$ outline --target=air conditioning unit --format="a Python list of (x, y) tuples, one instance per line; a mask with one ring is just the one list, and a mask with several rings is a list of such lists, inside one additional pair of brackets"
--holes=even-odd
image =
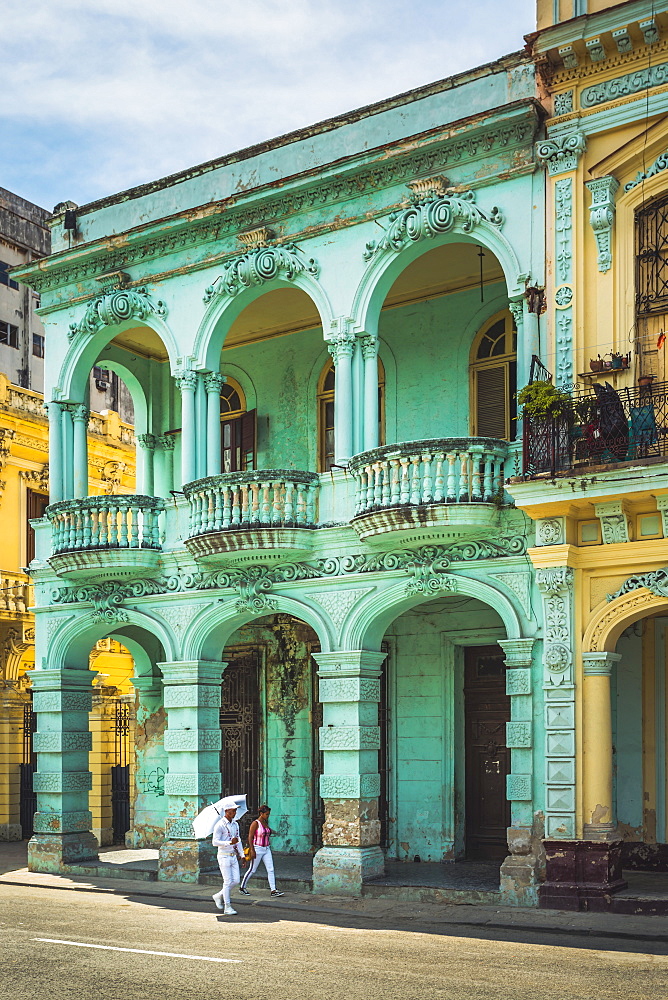
[(102, 392), (106, 392), (110, 387), (110, 382), (103, 379), (95, 379), (95, 383), (98, 390)]

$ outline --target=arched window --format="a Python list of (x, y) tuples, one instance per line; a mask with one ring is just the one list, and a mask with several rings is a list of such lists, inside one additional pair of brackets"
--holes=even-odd
[(223, 473), (251, 470), (256, 468), (256, 410), (246, 411), (246, 401), (241, 387), (233, 378), (227, 377), (227, 381), (222, 389), (220, 397), (221, 411), (221, 437), (222, 459), (221, 465)]
[(492, 317), (482, 328), (474, 340), (470, 363), (471, 411), (472, 435), (509, 440), (514, 440), (516, 433), (516, 363), (517, 335), (512, 315), (508, 309)]
[[(318, 471), (323, 472), (329, 471), (335, 463), (335, 438), (334, 415), (335, 385), (335, 369), (334, 362), (330, 359), (322, 371), (318, 385)], [(385, 392), (385, 381), (384, 368), (379, 357), (378, 362), (379, 443), (384, 444), (385, 416), (384, 412)]]

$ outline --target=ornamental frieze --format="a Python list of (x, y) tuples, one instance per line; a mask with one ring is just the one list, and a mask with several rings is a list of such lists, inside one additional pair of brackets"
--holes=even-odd
[(590, 108), (606, 102), (637, 93), (668, 83), (668, 61), (658, 65), (642, 69), (605, 81), (600, 82), (583, 90), (580, 97), (580, 104), (583, 109)]
[(317, 278), (319, 271), (319, 266), (313, 258), (307, 258), (298, 246), (292, 242), (272, 247), (263, 241), (257, 247), (227, 263), (218, 279), (205, 289), (204, 300), (206, 304), (218, 295), (235, 296), (245, 288), (251, 288), (279, 278), (293, 282), (302, 272)]
[(104, 327), (111, 326), (130, 320), (144, 321), (153, 316), (164, 318), (168, 309), (162, 300), (153, 300), (145, 287), (129, 288), (119, 287), (96, 296), (88, 305), (84, 317), (80, 322), (69, 324), (68, 340), (72, 341), (79, 333), (92, 336)]

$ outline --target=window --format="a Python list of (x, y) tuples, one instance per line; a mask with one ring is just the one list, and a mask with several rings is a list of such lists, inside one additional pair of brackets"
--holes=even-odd
[(49, 497), (45, 494), (28, 489), (27, 494), (26, 548), (26, 566), (35, 558), (35, 533), (30, 523), (31, 519), (43, 518), (45, 510), (49, 503)]
[(514, 441), (516, 430), (516, 331), (511, 313), (506, 310), (488, 321), (476, 337), (471, 354), (470, 374), (471, 394), (472, 435)]
[(32, 355), (39, 358), (44, 358), (44, 343), (45, 339), (44, 336), (33, 332), (32, 339)]
[(9, 276), (9, 271), (10, 265), (4, 262), (0, 261), (0, 284), (4, 285), (12, 289), (17, 290), (19, 289), (19, 284)]
[(653, 374), (662, 382), (666, 377), (665, 352), (657, 347), (661, 333), (668, 332), (668, 196), (664, 195), (637, 209), (635, 217), (636, 235), (636, 286), (635, 290), (636, 322), (635, 334), (638, 365), (637, 375)]
[(241, 387), (229, 377), (221, 392), (221, 429), (222, 469), (223, 473), (255, 470), (256, 465), (256, 410), (246, 411), (245, 399)]
[(5, 321), (0, 321), (0, 343), (18, 349), (18, 327)]
[[(335, 401), (335, 369), (334, 362), (330, 359), (324, 368), (321, 374), (318, 386), (318, 431), (319, 435), (318, 454), (318, 468), (320, 472), (329, 472), (335, 463), (335, 428), (334, 423)], [(385, 398), (385, 385), (384, 368), (379, 357), (378, 362), (378, 410), (379, 420), (378, 439), (380, 444), (384, 444), (385, 416), (384, 412)]]

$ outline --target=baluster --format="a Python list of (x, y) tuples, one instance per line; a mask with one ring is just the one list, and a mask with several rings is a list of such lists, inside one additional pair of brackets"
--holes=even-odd
[(439, 503), (443, 502), (444, 498), (444, 482), (443, 465), (445, 456), (443, 452), (439, 452), (434, 455), (434, 459), (436, 463), (436, 467), (434, 477), (434, 484), (433, 501)]
[(446, 499), (448, 503), (453, 503), (457, 501), (456, 478), (456, 465), (457, 455), (454, 451), (447, 454), (448, 469), (447, 478), (447, 488)]
[(108, 544), (112, 547), (118, 547), (118, 506), (114, 504), (110, 506), (108, 532)]
[(275, 482), (273, 485), (273, 499), (272, 524), (276, 525), (280, 525), (283, 519), (284, 497), (284, 484), (281, 482)]
[(307, 522), (307, 503), (306, 488), (304, 484), (300, 483), (296, 483), (295, 514), (295, 524), (298, 526), (304, 526)]
[(68, 543), (68, 547), (71, 551), (76, 549), (76, 516), (74, 511), (67, 511), (69, 532)]
[(269, 525), (271, 522), (271, 504), (269, 492), (271, 487), (271, 483), (262, 483), (261, 486), (262, 495), (260, 515), (260, 523), (263, 525)]
[(408, 459), (402, 455), (400, 459), (401, 467), (400, 500), (401, 505), (408, 504), (410, 497), (410, 485), (409, 466)]
[[(144, 546), (144, 539), (146, 528), (146, 508), (138, 506), (133, 506), (128, 512), (130, 519), (130, 536), (128, 544), (130, 548), (138, 548)], [(140, 518), (141, 520), (141, 539), (140, 536)]]
[(306, 521), (309, 526), (313, 526), (316, 522), (316, 513), (317, 487), (314, 485), (309, 485), (306, 489)]
[(238, 487), (234, 487), (233, 492), (232, 500), (231, 523), (232, 526), (239, 526), (240, 522), (240, 491)]
[(374, 471), (372, 465), (366, 465), (365, 470), (367, 479), (366, 500), (366, 509), (367, 511), (372, 509), (374, 505)]
[(494, 493), (494, 455), (488, 451), (484, 456), (483, 494), (484, 502), (490, 502)]
[(128, 520), (132, 515), (130, 506), (120, 505), (120, 527), (119, 546), (123, 548), (128, 547)]
[(248, 484), (241, 484), (241, 524), (248, 525), (251, 521), (251, 495)]
[(464, 452), (459, 452), (460, 469), (459, 484), (458, 503), (468, 502), (469, 498), (468, 465), (468, 453)]
[(472, 450), (469, 455), (470, 473), (471, 481), (470, 498), (471, 502), (481, 502), (483, 497), (481, 482), (481, 471), (482, 459), (480, 453), (476, 450)]
[(286, 481), (285, 486), (285, 493), (283, 519), (283, 523), (287, 526), (292, 526), (294, 523), (294, 506), (295, 484), (289, 481)]
[[(0, 585), (0, 610), (8, 610), (9, 586), (9, 582), (8, 578), (2, 578)], [(55, 543), (54, 548), (55, 550)]]
[(59, 551), (61, 544), (61, 516), (57, 514), (51, 518), (52, 534), (52, 539), (51, 543), (53, 552), (55, 553)]
[(355, 505), (355, 515), (362, 513), (364, 508), (363, 503), (363, 495), (365, 495), (365, 475), (364, 468), (359, 468), (355, 474), (356, 482)]
[(382, 478), (382, 486), (381, 503), (383, 507), (388, 507), (391, 503), (391, 490), (390, 463), (386, 458), (381, 464)]
[(382, 469), (380, 461), (373, 464), (374, 483), (373, 498), (373, 505), (376, 509), (382, 506)]
[(211, 531), (215, 530), (215, 492), (214, 488), (210, 487), (205, 492), (206, 516), (207, 531)]
[(160, 548), (160, 516), (161, 510), (155, 507), (151, 507), (151, 543), (153, 548), (158, 549)]
[(6, 581), (7, 588), (5, 592), (6, 596), (7, 610), (10, 612), (16, 612), (17, 608), (16, 607), (14, 592), (15, 589), (13, 580), (7, 579)]
[(400, 463), (398, 458), (392, 458), (390, 461), (390, 491), (389, 502), (391, 506), (399, 504), (400, 500), (400, 494), (401, 490), (400, 483)]
[(83, 548), (88, 549), (91, 547), (92, 539), (92, 522), (93, 512), (91, 507), (84, 512), (83, 537)]
[(422, 485), (422, 503), (430, 503), (433, 498), (432, 476), (431, 469), (432, 456), (429, 452), (422, 455), (423, 468)]
[(17, 608), (20, 613), (25, 613), (28, 605), (27, 600), (27, 585), (19, 582), (17, 585)]
[(223, 488), (223, 505), (222, 528), (225, 529), (230, 527), (232, 514), (231, 512), (232, 492), (230, 487), (226, 485)]
[(419, 454), (418, 455), (410, 456), (411, 468), (410, 474), (411, 478), (410, 495), (410, 500), (411, 504), (419, 505), (420, 501), (420, 473), (419, 468), (420, 458)]
[(223, 515), (223, 496), (220, 488), (216, 487), (214, 489), (214, 530), (218, 531), (221, 530)]

